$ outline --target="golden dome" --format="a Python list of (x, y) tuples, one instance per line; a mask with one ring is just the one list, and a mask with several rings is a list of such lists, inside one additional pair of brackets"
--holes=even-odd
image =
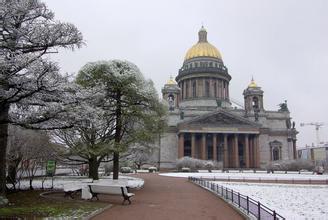
[(207, 33), (206, 29), (202, 26), (202, 27), (198, 33), (199, 37), (199, 39), (198, 43), (192, 46), (187, 52), (185, 56), (185, 60), (186, 60), (197, 57), (212, 57), (220, 59), (222, 59), (221, 55), (217, 48), (211, 44), (207, 42)]
[(251, 82), (248, 86), (248, 88), (254, 88), (258, 87), (253, 78), (253, 76)]
[(172, 75), (169, 80), (168, 80), (166, 84), (171, 85), (175, 85), (176, 83), (173, 78)]

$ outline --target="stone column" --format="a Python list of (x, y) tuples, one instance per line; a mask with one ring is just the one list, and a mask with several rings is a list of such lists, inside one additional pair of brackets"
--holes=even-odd
[(191, 154), (192, 158), (196, 158), (196, 154), (195, 143), (195, 135), (193, 132), (191, 135)]
[(249, 141), (248, 134), (245, 134), (245, 138), (244, 143), (245, 153), (244, 151), (245, 155), (245, 164), (246, 168), (249, 168), (250, 163), (248, 162), (250, 162), (249, 159), (250, 159), (249, 154), (250, 153), (249, 150)]
[(218, 80), (218, 98), (221, 99), (222, 99), (222, 90), (221, 92), (222, 84), (222, 80)]
[(249, 167), (254, 167), (254, 160), (253, 151), (254, 153), (253, 148), (253, 137), (249, 137)]
[(274, 160), (273, 159), (273, 150), (271, 145), (270, 147), (270, 161)]
[(238, 141), (238, 134), (234, 134), (234, 145), (233, 143), (234, 149), (234, 162), (235, 168), (239, 168), (239, 156)]
[(188, 80), (189, 86), (189, 92), (188, 90), (189, 97), (193, 97), (192, 90), (192, 80), (190, 80), (192, 79)]
[(183, 95), (182, 100), (185, 100), (186, 98), (186, 81), (183, 81), (182, 87), (183, 85), (182, 91), (183, 89)]
[(258, 168), (260, 167), (260, 151), (259, 147), (260, 149), (259, 142), (259, 135), (255, 135), (255, 156), (256, 158), (255, 167)]
[(296, 139), (293, 139), (293, 159), (296, 160), (297, 158), (296, 144)]
[(213, 160), (216, 161), (217, 161), (217, 134), (214, 133), (213, 136), (213, 152), (212, 150), (213, 154)]
[(201, 158), (202, 160), (206, 160), (206, 133), (203, 133), (202, 136), (201, 152)]
[(227, 134), (224, 134), (224, 161), (223, 159), (224, 163), (224, 168), (228, 168), (229, 167), (228, 152), (228, 139)]
[(205, 97), (206, 91), (206, 80), (207, 79), (203, 78), (203, 87), (202, 91), (203, 97)]
[(184, 156), (184, 135), (185, 134), (181, 133), (179, 135), (179, 139), (178, 154), (178, 158), (180, 158)]

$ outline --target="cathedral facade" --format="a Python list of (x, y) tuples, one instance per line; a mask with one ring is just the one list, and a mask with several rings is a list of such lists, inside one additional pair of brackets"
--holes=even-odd
[(266, 111), (263, 104), (263, 90), (253, 80), (243, 92), (244, 100), (243, 108), (232, 107), (229, 91), (230, 76), (218, 49), (207, 41), (207, 31), (203, 26), (198, 33), (199, 40), (187, 52), (182, 66), (175, 79), (171, 78), (162, 89), (162, 95), (169, 109), (168, 120), (169, 129), (160, 137), (159, 164), (161, 168), (174, 168), (177, 159), (186, 156), (206, 160), (212, 160), (222, 162), (224, 168), (260, 168), (265, 166), (268, 162), (276, 160), (286, 160), (296, 158), (296, 131), (291, 120), (290, 114), (286, 103), (281, 104), (279, 111)]

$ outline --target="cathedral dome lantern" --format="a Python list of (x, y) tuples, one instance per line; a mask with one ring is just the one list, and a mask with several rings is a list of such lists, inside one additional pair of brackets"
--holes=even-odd
[(217, 48), (208, 42), (206, 29), (202, 26), (198, 33), (198, 42), (188, 50), (185, 56), (183, 64), (176, 79), (178, 85), (181, 89), (180, 98), (182, 106), (191, 106), (220, 107), (227, 107), (231, 105), (229, 99), (229, 83), (232, 77), (228, 74), (228, 70), (223, 63), (221, 54)]
[(220, 53), (218, 49), (207, 41), (207, 33), (206, 29), (202, 26), (202, 27), (198, 33), (199, 39), (197, 43), (190, 48), (187, 52), (185, 56), (185, 61), (186, 61), (193, 58), (200, 57), (210, 57), (222, 60), (221, 54)]

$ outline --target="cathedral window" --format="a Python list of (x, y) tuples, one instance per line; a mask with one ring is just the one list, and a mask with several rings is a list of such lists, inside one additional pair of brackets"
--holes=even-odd
[(194, 80), (192, 84), (192, 95), (194, 98), (197, 97), (197, 90), (195, 89), (197, 89), (196, 85), (196, 81)]
[(254, 110), (257, 110), (259, 108), (258, 99), (257, 97), (253, 97), (252, 104)]
[(189, 82), (186, 82), (186, 88), (185, 97), (188, 98), (189, 98)]
[(210, 84), (207, 80), (205, 83), (205, 97), (210, 97)]
[(276, 147), (274, 149), (273, 147), (272, 154), (272, 160), (275, 161), (280, 159), (279, 156), (279, 149), (280, 148)]
[(211, 63), (210, 61), (209, 66), (212, 67), (213, 65), (212, 61)]

